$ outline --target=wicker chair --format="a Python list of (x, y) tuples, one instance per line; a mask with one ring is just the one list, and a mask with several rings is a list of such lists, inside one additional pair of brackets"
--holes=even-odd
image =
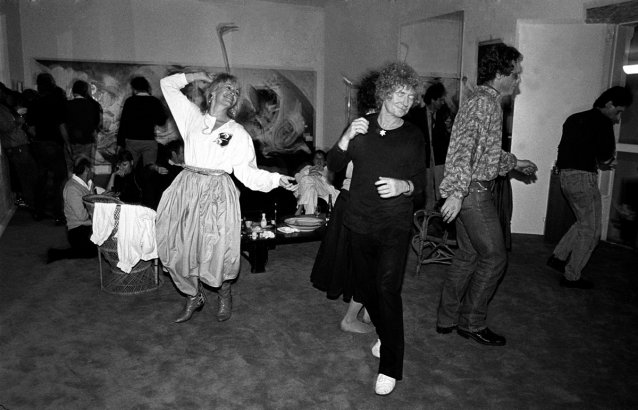
[[(159, 264), (157, 259), (147, 261), (141, 260), (133, 267), (130, 273), (126, 273), (117, 267), (119, 261), (118, 254), (118, 249), (117, 234), (119, 226), (119, 219), (122, 203), (116, 198), (109, 199), (93, 195), (91, 198), (84, 197), (85, 204), (100, 202), (117, 203), (114, 213), (114, 227), (109, 237), (98, 248), (98, 260), (100, 276), (100, 285), (102, 290), (108, 293), (122, 295), (134, 295), (156, 290), (161, 286), (162, 282), (159, 275)], [(94, 209), (90, 206), (90, 213)]]
[(454, 253), (453, 249), (457, 244), (455, 239), (451, 238), (449, 230), (449, 224), (444, 223), (441, 214), (435, 211), (427, 211), (422, 209), (415, 212), (413, 216), (413, 222), (418, 232), (412, 237), (412, 246), (417, 256), (415, 276), (419, 276), (422, 265), (435, 263), (442, 264), (450, 264)]

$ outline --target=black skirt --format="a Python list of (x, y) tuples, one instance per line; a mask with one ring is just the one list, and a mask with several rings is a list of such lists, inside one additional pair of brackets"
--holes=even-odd
[(314, 287), (326, 293), (329, 299), (336, 299), (342, 294), (344, 301), (349, 302), (354, 293), (354, 278), (351, 270), (349, 230), (342, 224), (349, 201), (349, 192), (342, 189), (334, 205), (332, 214), (326, 232), (319, 249), (315, 260), (310, 279)]

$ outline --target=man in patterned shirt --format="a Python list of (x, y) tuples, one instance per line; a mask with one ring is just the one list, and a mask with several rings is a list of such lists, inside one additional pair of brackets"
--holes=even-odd
[(456, 329), (459, 335), (485, 345), (502, 346), (507, 342), (505, 338), (492, 332), (486, 325), (487, 306), (506, 267), (507, 258), (503, 235), (491, 191), (495, 178), (514, 169), (529, 175), (536, 171), (535, 164), (527, 160), (519, 160), (512, 154), (501, 149), (503, 116), (500, 102), (501, 97), (515, 93), (520, 80), (522, 56), (515, 48), (501, 44), (496, 44), (488, 50), (479, 62), (477, 87), (462, 104), (455, 121), (447, 154), (444, 178), (440, 186), (441, 197), (447, 198), (441, 209), (444, 221), (449, 222), (456, 218), (457, 241), (459, 248), (456, 252), (444, 282), (438, 311), (437, 332), (445, 335)]

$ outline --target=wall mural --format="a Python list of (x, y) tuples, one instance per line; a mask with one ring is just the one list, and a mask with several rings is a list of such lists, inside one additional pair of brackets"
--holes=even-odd
[[(243, 125), (253, 138), (259, 156), (268, 158), (283, 154), (302, 152), (310, 154), (313, 143), (315, 123), (316, 75), (315, 71), (235, 68), (231, 72), (238, 77), (241, 85), (242, 93), (237, 109), (236, 120)], [(36, 59), (33, 73), (50, 72), (54, 77), (58, 85), (66, 91), (68, 96), (75, 80), (81, 79), (91, 84), (92, 95), (103, 107), (103, 125), (98, 137), (98, 165), (111, 162), (116, 151), (116, 139), (120, 115), (125, 99), (131, 95), (129, 80), (136, 76), (144, 76), (151, 85), (153, 94), (164, 102), (159, 85), (160, 78), (176, 72), (206, 71), (211, 73), (224, 72), (224, 68), (212, 67), (77, 61)], [(157, 141), (163, 144), (181, 137), (171, 117), (166, 125), (157, 129)], [(202, 87), (204, 83), (186, 87), (183, 92), (196, 103), (200, 93), (194, 87)]]

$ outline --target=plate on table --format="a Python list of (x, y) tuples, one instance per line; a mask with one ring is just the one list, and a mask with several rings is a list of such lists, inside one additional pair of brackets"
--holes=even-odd
[(317, 217), (311, 216), (299, 216), (295, 217), (285, 218), (284, 223), (288, 226), (294, 228), (302, 232), (310, 232), (315, 230), (325, 224), (325, 219)]

